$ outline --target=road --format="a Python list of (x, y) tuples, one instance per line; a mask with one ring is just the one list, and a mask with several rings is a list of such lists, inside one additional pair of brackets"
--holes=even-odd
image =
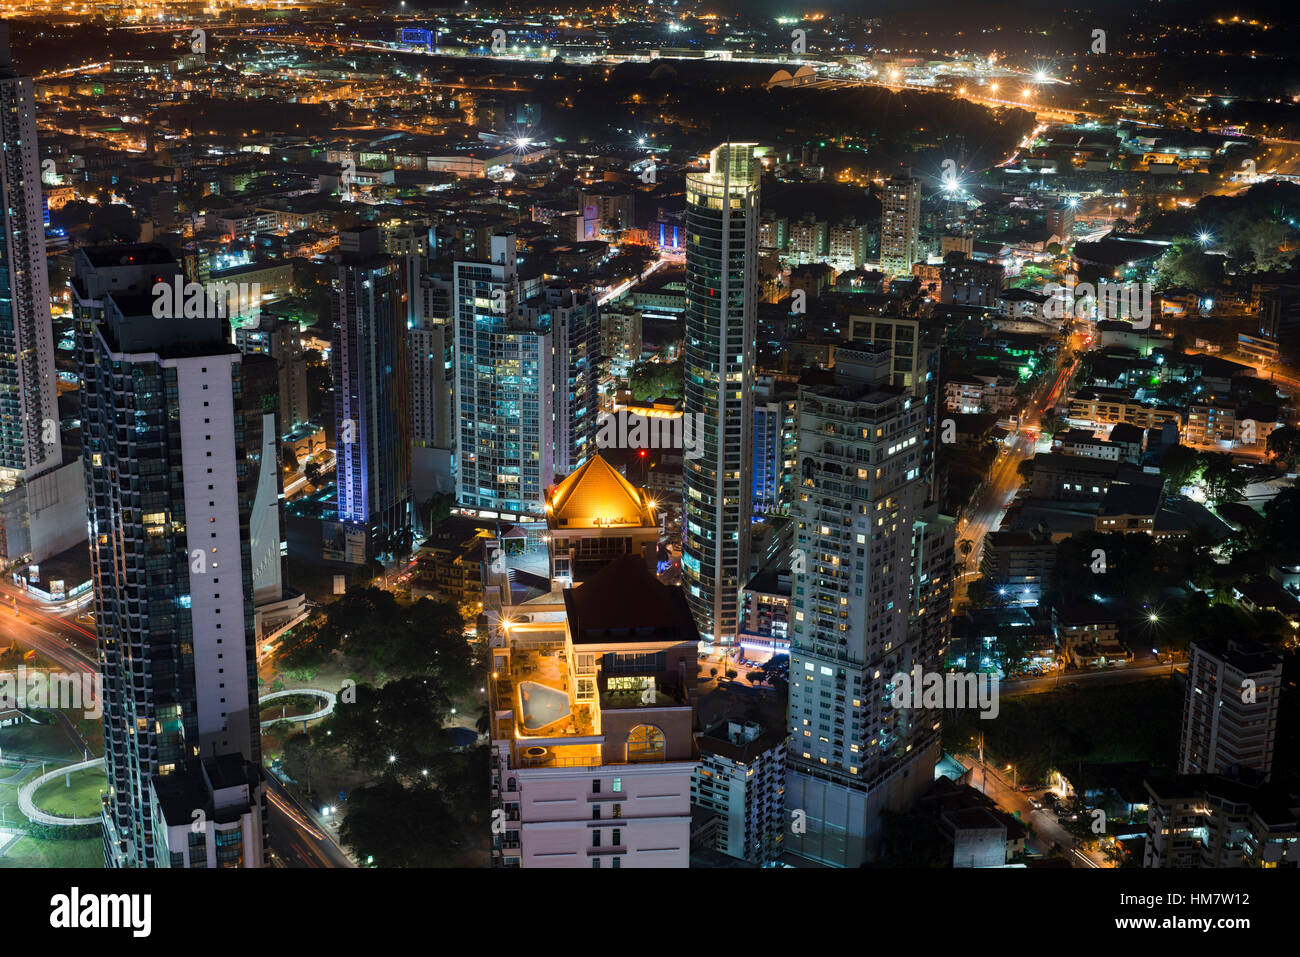
[(67, 671), (77, 673), (97, 673), (98, 667), (94, 634), (72, 620), (43, 610), (34, 602), (9, 583), (0, 583), (0, 645), (15, 641), (20, 645), (35, 651)]
[(1151, 677), (1168, 677), (1172, 675), (1171, 665), (1166, 662), (1147, 665), (1129, 665), (1099, 670), (1066, 672), (1043, 677), (1007, 681), (999, 683), (999, 697), (1006, 698), (1055, 691), (1069, 685), (1092, 685), (1119, 684)]
[(327, 867), (350, 868), (356, 866), (320, 825), (316, 814), (298, 802), (274, 775), (267, 771), (267, 803), (271, 847), (286, 867)]
[(1066, 850), (1072, 866), (1095, 869), (1110, 866), (1102, 856), (1074, 847), (1075, 838), (1061, 826), (1053, 813), (1045, 809), (1034, 809), (1029, 802), (1029, 797), (1003, 778), (999, 771), (982, 762), (974, 755), (957, 755), (957, 759), (971, 771), (970, 784), (992, 799), (1001, 811), (1018, 816), (1023, 823), (1032, 824), (1033, 831), (1026, 841), (1026, 849), (1045, 856), (1055, 844)]
[(965, 571), (959, 575), (954, 590), (954, 606), (965, 604), (968, 583), (978, 576), (984, 539), (988, 532), (998, 528), (1005, 510), (1022, 482), (1017, 469), (1021, 462), (1033, 455), (1040, 433), (1039, 428), (1045, 410), (1053, 409), (1073, 375), (1078, 363), (1076, 358), (1068, 368), (1059, 370), (1045, 397), (1031, 399), (1019, 430), (995, 460), (987, 480), (974, 497), (964, 516), (959, 520), (956, 530), (957, 542), (971, 542)]
[[(15, 641), (18, 645), (35, 651), (58, 666), (72, 673), (93, 674), (98, 672), (93, 634), (72, 620), (44, 611), (9, 583), (0, 583), (0, 645)], [(268, 816), (273, 848), (284, 865), (307, 867), (351, 867), (355, 866), (339, 847), (314, 822), (316, 815), (300, 806), (274, 777), (268, 774)], [(74, 727), (64, 719), (65, 729), (73, 739), (81, 740)]]

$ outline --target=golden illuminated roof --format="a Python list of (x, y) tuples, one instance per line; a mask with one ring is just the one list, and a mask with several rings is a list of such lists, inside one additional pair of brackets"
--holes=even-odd
[(634, 486), (598, 454), (553, 488), (548, 503), (548, 524), (556, 528), (657, 527), (651, 500)]

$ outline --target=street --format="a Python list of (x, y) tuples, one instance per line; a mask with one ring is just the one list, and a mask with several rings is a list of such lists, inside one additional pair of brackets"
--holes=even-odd
[(1045, 856), (1055, 844), (1066, 850), (1072, 865), (1077, 867), (1098, 868), (1112, 866), (1099, 855), (1074, 847), (1075, 838), (1059, 824), (1052, 812), (1046, 809), (1034, 809), (1029, 802), (1029, 796), (1004, 779), (997, 770), (980, 761), (976, 755), (962, 754), (955, 757), (971, 771), (970, 785), (987, 795), (1004, 812), (1015, 815), (1023, 822), (1032, 826), (1033, 831), (1026, 841), (1026, 848)]

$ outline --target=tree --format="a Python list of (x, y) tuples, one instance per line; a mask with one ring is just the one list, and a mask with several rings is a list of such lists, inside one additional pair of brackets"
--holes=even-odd
[(1061, 416), (1055, 412), (1051, 412), (1044, 416), (1041, 423), (1041, 429), (1044, 435), (1052, 436), (1069, 428), (1068, 422)]
[(1297, 457), (1300, 453), (1300, 432), (1294, 426), (1284, 426), (1274, 430), (1269, 436), (1267, 442), (1267, 450), (1274, 457), (1285, 464), (1288, 469), (1293, 471), (1296, 467)]
[(1296, 541), (1300, 541), (1300, 486), (1291, 485), (1285, 488), (1276, 496), (1264, 505), (1264, 513), (1267, 520), (1266, 532), (1275, 548), (1294, 549)]
[[(342, 841), (363, 861), (372, 858), (375, 867), (430, 867), (446, 864), (447, 854), (454, 853), (463, 843), (463, 831), (447, 803), (437, 790), (423, 783), (408, 788), (390, 777), (376, 783), (365, 785), (350, 792), (340, 834)], [(394, 827), (395, 821), (401, 821), (401, 827)]]
[(992, 581), (985, 577), (980, 577), (971, 581), (967, 588), (967, 599), (974, 608), (984, 608), (999, 604), (1001, 597)]
[(1294, 254), (1286, 252), (1283, 248), (1288, 238), (1288, 231), (1281, 223), (1274, 221), (1256, 223), (1249, 235), (1248, 245), (1255, 272), (1283, 271), (1289, 267)]
[(1166, 450), (1162, 455), (1159, 464), (1159, 471), (1165, 477), (1170, 493), (1178, 493), (1184, 487), (1194, 483), (1204, 464), (1200, 456), (1195, 450), (1183, 445), (1175, 445)]
[(385, 774), (411, 781), (424, 778), (424, 774), (451, 746), (443, 726), (452, 702), (435, 680), (423, 676), (392, 680), (379, 689), (365, 684), (355, 686), (356, 700), (346, 707), (339, 707), (312, 732), (313, 745), (321, 746), (328, 738), (329, 746), (344, 750), (353, 766), (373, 775)]
[(1034, 459), (1030, 457), (1021, 461), (1017, 466), (1017, 473), (1023, 482), (1031, 482), (1034, 472)]
[(349, 630), (341, 645), (344, 654), (364, 661), (369, 668), (398, 675), (432, 675), (445, 685), (453, 696), (462, 692), (471, 680), (471, 652), (464, 635), (464, 620), (454, 605), (425, 598), (408, 608), (402, 608), (393, 600), (384, 617), (384, 627), (357, 627)]
[(1203, 464), (1202, 481), (1207, 499), (1214, 505), (1218, 505), (1240, 500), (1246, 484), (1246, 477), (1244, 473), (1236, 469), (1231, 455), (1227, 453), (1203, 453), (1201, 460)]
[(1208, 289), (1220, 280), (1222, 269), (1222, 258), (1208, 255), (1194, 239), (1184, 238), (1176, 241), (1161, 257), (1156, 264), (1157, 281), (1164, 287), (1189, 287), (1195, 289)]

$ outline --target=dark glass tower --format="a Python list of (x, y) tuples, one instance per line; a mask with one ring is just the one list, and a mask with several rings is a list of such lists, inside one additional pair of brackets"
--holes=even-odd
[(754, 144), (728, 143), (711, 152), (709, 171), (686, 176), (687, 224), (685, 337), (685, 410), (689, 426), (703, 431), (702, 455), (684, 460), (684, 509), (683, 586), (701, 633), (707, 641), (733, 643), (737, 634), (739, 590), (747, 575), (752, 493), (751, 483), (757, 277), (759, 166)]
[(261, 866), (264, 847), (249, 515), (259, 479), (262, 415), (260, 402), (245, 402), (242, 356), (225, 339), (225, 320), (154, 318), (151, 295), (104, 296), (101, 316), (79, 322), (78, 363), (82, 384), (85, 471), (99, 657), (104, 684), (104, 740), (109, 792), (103, 807), (107, 865), (144, 867)]

